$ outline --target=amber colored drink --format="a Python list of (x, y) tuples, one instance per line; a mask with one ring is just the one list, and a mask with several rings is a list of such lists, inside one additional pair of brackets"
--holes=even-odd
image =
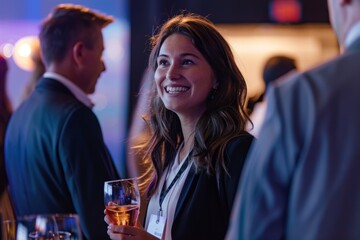
[(111, 221), (114, 225), (118, 225), (135, 226), (137, 219), (139, 211), (139, 205), (120, 205), (122, 206), (116, 205), (108, 205), (110, 206), (106, 206), (107, 211)]

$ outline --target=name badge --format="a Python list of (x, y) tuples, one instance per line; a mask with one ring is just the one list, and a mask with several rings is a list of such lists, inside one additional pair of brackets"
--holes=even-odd
[(166, 220), (166, 218), (164, 217), (153, 214), (150, 216), (150, 220), (148, 225), (147, 232), (148, 232), (153, 235), (161, 239), (163, 234)]

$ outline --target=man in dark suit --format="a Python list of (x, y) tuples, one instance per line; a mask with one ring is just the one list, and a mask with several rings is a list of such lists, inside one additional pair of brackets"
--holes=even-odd
[(47, 70), (43, 77), (39, 81), (34, 91), (29, 97), (14, 113), (8, 125), (5, 142), (5, 157), (11, 196), (14, 202), (16, 216), (34, 214), (57, 213), (75, 213), (79, 215), (82, 229), (86, 239), (107, 239), (106, 226), (103, 221), (104, 202), (103, 197), (103, 187), (104, 181), (114, 179), (118, 177), (109, 153), (104, 143), (102, 132), (98, 120), (91, 109), (92, 104), (87, 95), (93, 93), (99, 76), (106, 69), (101, 56), (104, 49), (102, 33), (102, 29), (113, 21), (113, 18), (93, 11), (84, 7), (75, 5), (58, 5), (42, 24), (39, 37), (44, 60)]
[(253, 146), (244, 168), (244, 174), (241, 178), (227, 239), (257, 240), (266, 239), (336, 240), (341, 239), (351, 240), (360, 239), (360, 103), (360, 0), (328, 0), (330, 19), (343, 51), (341, 55), (322, 65), (298, 75), (270, 89), (268, 97), (269, 103), (263, 126), (258, 139)]

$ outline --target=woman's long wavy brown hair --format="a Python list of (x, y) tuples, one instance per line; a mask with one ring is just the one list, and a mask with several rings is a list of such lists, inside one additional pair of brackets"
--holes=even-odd
[[(202, 54), (211, 66), (219, 85), (216, 91), (211, 98), (209, 97), (207, 104), (207, 109), (198, 121), (194, 136), (194, 143), (192, 155), (197, 170), (206, 170), (208, 174), (215, 174), (218, 176), (222, 167), (226, 170), (224, 162), (224, 151), (227, 143), (233, 138), (244, 132), (246, 122), (249, 118), (245, 110), (245, 102), (247, 91), (245, 80), (237, 66), (233, 55), (229, 45), (218, 31), (213, 23), (204, 17), (190, 13), (182, 13), (167, 21), (161, 28), (158, 33), (151, 38), (152, 50), (149, 59), (149, 69), (154, 72), (157, 70), (157, 59), (161, 47), (166, 38), (175, 33), (185, 35), (192, 39), (193, 44)], [(174, 159), (178, 148), (183, 140), (182, 130), (180, 120), (176, 114), (165, 107), (156, 90), (155, 84), (153, 83), (150, 98), (150, 104), (149, 111), (145, 118), (149, 126), (151, 133), (147, 144), (143, 145), (147, 147), (145, 157), (151, 160), (154, 170), (151, 182), (148, 188), (148, 196), (151, 196), (158, 187), (159, 180), (165, 169)]]

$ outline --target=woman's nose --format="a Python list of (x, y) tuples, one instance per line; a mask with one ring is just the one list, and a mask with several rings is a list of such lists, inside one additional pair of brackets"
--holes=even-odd
[(180, 75), (180, 73), (179, 68), (175, 65), (174, 64), (172, 65), (168, 68), (167, 75), (166, 77), (170, 80), (175, 80), (179, 79)]

